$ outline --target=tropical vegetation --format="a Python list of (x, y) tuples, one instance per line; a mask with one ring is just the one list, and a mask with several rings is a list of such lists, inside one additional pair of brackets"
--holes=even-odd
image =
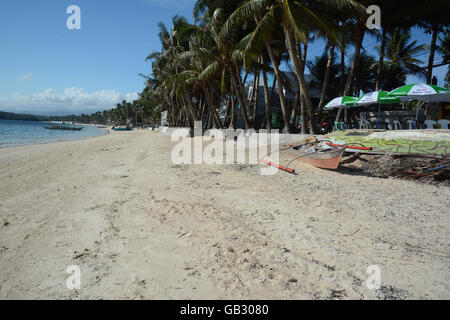
[[(112, 109), (91, 115), (92, 120), (104, 123), (108, 121), (118, 124), (130, 121), (136, 124), (151, 124), (159, 121), (162, 113), (166, 114), (168, 125), (193, 127), (195, 121), (202, 121), (204, 128), (235, 128), (239, 120), (246, 129), (271, 129), (277, 126), (285, 132), (292, 132), (300, 118), (302, 132), (316, 132), (326, 102), (337, 96), (358, 96), (363, 92), (392, 89), (405, 84), (408, 75), (414, 74), (431, 83), (433, 68), (440, 65), (435, 60), (436, 52), (443, 56), (441, 63), (449, 63), (448, 0), (436, 0), (432, 5), (424, 6), (422, 1), (409, 0), (407, 4), (393, 1), (350, 0), (197, 0), (193, 9), (194, 23), (179, 15), (173, 17), (171, 26), (158, 23), (161, 50), (149, 53), (146, 58), (153, 65), (150, 74), (142, 75), (145, 79), (145, 87), (138, 100), (131, 102), (123, 101)], [(365, 24), (369, 16), (365, 8), (375, 4), (381, 7), (381, 30), (369, 30)], [(430, 45), (410, 41), (413, 26), (431, 34)], [(311, 47), (317, 43), (325, 43), (321, 55), (310, 57)], [(257, 118), (257, 107), (263, 101), (265, 106), (263, 118)], [(273, 121), (275, 106), (279, 106), (279, 123)], [(368, 50), (375, 44), (378, 56), (371, 55)], [(320, 92), (318, 96), (312, 97), (312, 91)], [(366, 42), (373, 42), (365, 47)]]

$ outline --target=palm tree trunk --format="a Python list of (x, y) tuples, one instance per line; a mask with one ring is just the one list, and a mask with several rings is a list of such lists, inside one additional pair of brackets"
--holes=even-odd
[(334, 60), (334, 51), (335, 45), (331, 43), (330, 42), (330, 46), (328, 59), (325, 73), (323, 82), (321, 95), (318, 108), (318, 118), (320, 122), (321, 120), (322, 115), (324, 104), (325, 106), (325, 101), (327, 94), (328, 87), (330, 78), (331, 68), (332, 65)]
[(433, 26), (432, 31), (432, 37), (430, 45), (430, 49), (428, 62), (427, 75), (427, 84), (431, 84), (432, 80), (433, 66), (434, 62), (434, 58), (436, 50), (436, 44), (438, 32), (438, 28)]
[(351, 68), (348, 75), (346, 83), (344, 92), (344, 96), (348, 95), (350, 94), (353, 82), (354, 75), (358, 61), (364, 37), (365, 31), (365, 29), (361, 27), (358, 27), (356, 31), (355, 51), (353, 59)]
[(377, 78), (375, 86), (375, 91), (379, 91), (380, 90), (382, 75), (383, 70), (385, 49), (386, 39), (386, 28), (383, 28), (382, 33), (381, 43), (380, 50), (380, 55), (377, 70)]
[(250, 127), (246, 105), (246, 101), (245, 97), (241, 97), (242, 93), (237, 84), (238, 80), (231, 67), (230, 69), (231, 77), (231, 81), (236, 95), (238, 99), (241, 111), (245, 126), (245, 127), (247, 131)]
[(232, 105), (231, 101), (232, 99), (231, 100), (231, 95), (228, 95), (227, 102), (226, 112), (224, 118), (222, 122), (222, 127), (224, 127), (226, 126), (226, 122), (228, 117), (230, 114), (231, 109)]
[[(352, 63), (347, 79), (344, 92), (343, 95), (346, 96), (350, 95), (352, 87), (354, 75), (358, 61), (360, 52), (361, 50), (365, 32), (365, 26), (361, 27), (361, 26), (357, 27), (355, 38), (356, 39), (355, 46), (355, 51)], [(343, 108), (341, 107), (338, 112), (336, 119), (337, 122), (340, 119), (342, 114)]]
[(271, 127), (271, 123), (270, 102), (269, 91), (267, 77), (266, 71), (262, 71), (263, 76), (264, 88), (265, 109), (265, 116), (266, 126), (265, 124), (266, 129), (270, 132)]
[(284, 29), (286, 46), (292, 63), (294, 68), (295, 73), (300, 87), (301, 92), (305, 100), (308, 111), (310, 124), (311, 134), (313, 134), (317, 131), (316, 126), (314, 112), (314, 108), (309, 93), (309, 89), (303, 75), (302, 69), (297, 55), (294, 48), (294, 41), (293, 36), (290, 30), (289, 31), (285, 25)]
[(237, 108), (236, 99), (233, 93), (231, 101), (232, 105), (231, 110), (231, 117), (229, 127), (229, 129), (235, 129), (235, 123), (237, 116)]
[[(250, 100), (250, 105), (253, 105), (253, 107), (251, 115), (253, 119), (253, 121), (256, 115), (256, 101), (258, 98), (259, 79), (260, 77), (260, 70), (259, 70), (254, 74), (253, 84), (252, 89), (253, 87), (252, 94)], [(258, 61), (259, 63), (259, 58)], [(250, 113), (249, 116), (250, 118)]]
[(341, 50), (340, 56), (341, 60), (340, 65), (340, 73), (341, 73), (339, 82), (340, 94), (342, 96), (343, 96), (345, 88), (345, 47), (343, 43)]
[[(300, 102), (300, 107), (302, 124), (301, 127), (301, 133), (304, 134), (306, 133), (307, 124), (306, 109), (306, 105), (305, 100), (303, 95), (301, 93)], [(306, 42), (305, 44), (304, 42), (304, 47), (301, 61), (302, 71), (303, 73), (305, 68), (308, 50), (308, 42)], [(300, 49), (300, 44), (299, 47)]]
[(293, 104), (292, 108), (291, 117), (291, 124), (293, 128), (295, 125), (296, 115), (297, 117), (298, 111), (299, 103), (301, 95), (300, 90), (301, 89), (297, 89), (297, 90)]
[(206, 120), (204, 131), (208, 130), (211, 126), (212, 119), (211, 112), (210, 113), (208, 109), (207, 118), (207, 122)]
[(276, 79), (277, 79), (278, 91), (282, 112), (282, 113), (284, 124), (283, 132), (288, 133), (290, 133), (289, 119), (287, 111), (287, 106), (283, 90), (283, 86), (282, 82), (281, 73), (279, 69), (278, 63), (275, 58), (275, 56), (273, 50), (271, 46), (267, 41), (266, 43), (266, 47), (271, 61), (274, 68)]
[(206, 107), (206, 103), (204, 99), (202, 97), (200, 101), (201, 109), (200, 119), (203, 123), (203, 119), (205, 115)]
[(197, 120), (196, 117), (196, 112), (191, 100), (185, 91), (184, 93), (183, 91), (183, 96), (189, 108), (190, 112), (192, 116), (192, 118), (195, 122)]
[(248, 125), (248, 128), (252, 128), (252, 126), (250, 122), (248, 116), (249, 118), (250, 108), (249, 101), (247, 93), (245, 91), (245, 85), (247, 77), (249, 73), (247, 70), (243, 80), (242, 82), (240, 72), (238, 67), (236, 63), (235, 65), (235, 71), (236, 71), (235, 75), (237, 87), (238, 90), (240, 90), (241, 96), (243, 100), (244, 104), (244, 109), (242, 110), (246, 112), (246, 117)]
[(215, 124), (216, 128), (221, 128), (221, 124), (217, 112), (214, 107), (213, 100), (208, 89), (204, 89), (204, 91), (206, 98), (208, 102), (209, 110)]
[(301, 130), (301, 134), (306, 134), (307, 124), (306, 117), (306, 113), (305, 100), (303, 95), (301, 95), (300, 103), (300, 107), (302, 120)]
[(257, 112), (259, 100), (259, 86), (260, 76), (260, 72), (258, 72), (256, 84), (255, 90), (255, 94), (253, 104), (254, 104), (252, 117), (255, 128), (256, 130), (256, 122)]

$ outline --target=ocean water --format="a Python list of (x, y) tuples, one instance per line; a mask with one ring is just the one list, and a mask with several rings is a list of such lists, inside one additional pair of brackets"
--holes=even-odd
[(14, 120), (8, 120), (0, 119), (0, 148), (8, 146), (12, 146), (51, 142), (67, 140), (71, 140), (95, 136), (105, 134), (107, 130), (89, 126), (82, 126), (84, 127), (81, 131), (53, 130), (45, 129), (44, 127), (52, 124), (49, 122)]

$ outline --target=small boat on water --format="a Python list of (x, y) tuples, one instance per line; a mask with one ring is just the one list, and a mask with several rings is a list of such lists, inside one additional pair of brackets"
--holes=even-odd
[(316, 167), (328, 169), (337, 169), (343, 154), (345, 152), (346, 146), (335, 147), (331, 146), (324, 146), (320, 144), (315, 145), (307, 145), (291, 146), (290, 151), (296, 159), (293, 160), (298, 160)]
[(64, 130), (79, 131), (83, 129), (85, 127), (74, 127), (63, 125), (53, 125), (49, 126), (44, 126), (44, 128), (51, 130)]
[(124, 126), (126, 127), (113, 127), (112, 130), (117, 131), (132, 131), (132, 128), (130, 127), (128, 127)]

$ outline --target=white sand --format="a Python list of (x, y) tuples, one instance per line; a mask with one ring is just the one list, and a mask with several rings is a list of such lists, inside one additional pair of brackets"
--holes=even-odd
[[(260, 176), (258, 166), (234, 165), (174, 165), (170, 160), (171, 141), (169, 137), (143, 132), (116, 132), (109, 135), (84, 140), (0, 149), (0, 298), (21, 299), (112, 298), (145, 299), (274, 299), (333, 298), (348, 299), (401, 298), (450, 299), (449, 221), (450, 189), (408, 181), (376, 178), (322, 170), (301, 164), (297, 166), (298, 177), (281, 172), (274, 176)], [(75, 264), (81, 267), (81, 290), (66, 289), (66, 267)], [(378, 265), (381, 269), (382, 288), (374, 292), (366, 287), (368, 265)]]

